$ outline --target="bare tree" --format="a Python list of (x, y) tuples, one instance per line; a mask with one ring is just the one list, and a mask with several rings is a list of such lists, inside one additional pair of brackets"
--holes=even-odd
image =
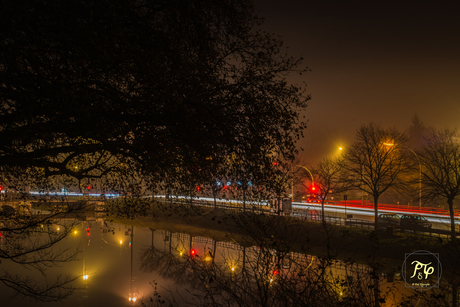
[(314, 179), (315, 193), (320, 197), (322, 206), (322, 221), (325, 222), (324, 214), (324, 204), (328, 196), (331, 196), (339, 194), (349, 189), (349, 182), (346, 180), (344, 180), (344, 161), (342, 157), (337, 158), (325, 158), (312, 168), (312, 175)]
[(408, 151), (404, 147), (408, 140), (405, 134), (400, 132), (394, 128), (389, 128), (385, 129), (371, 123), (368, 125), (364, 125), (358, 129), (356, 136), (356, 140), (350, 147), (346, 149), (344, 154), (345, 168), (348, 171), (347, 182), (350, 186), (356, 189), (361, 190), (372, 195), (374, 201), (375, 221), (375, 229), (378, 230), (378, 205), (379, 197), (390, 188), (400, 189), (408, 184), (404, 177), (410, 174), (412, 166)]
[(426, 140), (427, 143), (418, 153), (422, 167), (421, 172), (423, 187), (423, 197), (429, 200), (443, 199), (447, 202), (449, 209), (451, 221), (451, 240), (455, 240), (455, 234), (454, 213), (453, 209), (454, 201), (460, 194), (460, 142), (457, 136), (457, 130), (446, 129), (435, 131), (434, 130)]
[[(83, 207), (83, 202), (72, 207), (64, 213), (57, 211), (39, 215), (15, 214), (17, 215), (0, 215), (0, 259), (3, 265), (3, 269), (0, 275), (0, 282), (5, 286), (13, 289), (17, 294), (45, 302), (62, 300), (70, 295), (75, 288), (71, 283), (79, 276), (58, 276), (53, 280), (45, 274), (47, 268), (58, 266), (67, 262), (77, 260), (78, 250), (70, 248), (60, 248), (54, 246), (67, 237), (80, 222), (75, 218), (76, 214), (80, 214)], [(19, 265), (28, 270), (41, 272), (42, 279), (38, 280), (24, 274), (12, 273), (9, 264)], [(67, 219), (71, 216), (75, 219)]]

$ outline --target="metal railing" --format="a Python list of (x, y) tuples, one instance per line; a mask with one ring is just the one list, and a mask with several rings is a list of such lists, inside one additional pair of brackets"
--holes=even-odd
[[(246, 205), (246, 211), (262, 213), (273, 215), (278, 215), (291, 216), (295, 218), (318, 223), (322, 222), (322, 218), (321, 214), (312, 209), (308, 210), (302, 209), (293, 209), (293, 211), (288, 214), (284, 214), (281, 212), (271, 212), (269, 206), (263, 205), (256, 205), (248, 201)], [(168, 202), (170, 201), (177, 204), (210, 207), (214, 207), (222, 209), (242, 211), (244, 210), (242, 204), (236, 200), (228, 200), (223, 203), (221, 198), (215, 205), (213, 201), (201, 200), (194, 198), (176, 197), (172, 197), (172, 200), (163, 200)], [(329, 224), (366, 229), (374, 229), (374, 223), (373, 221), (325, 215), (324, 218), (325, 222)], [(442, 237), (442, 238), (450, 236), (450, 230), (432, 229), (406, 229), (398, 227), (393, 227), (393, 229), (387, 233), (417, 233), (417, 235)], [(460, 235), (458, 231), (456, 235)]]

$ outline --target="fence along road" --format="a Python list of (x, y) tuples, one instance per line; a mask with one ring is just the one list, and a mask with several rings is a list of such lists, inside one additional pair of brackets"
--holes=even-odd
[[(324, 206), (326, 214), (325, 219), (330, 223), (341, 225), (356, 226), (366, 228), (373, 228), (374, 211), (373, 204), (367, 205), (358, 205), (352, 203), (345, 205), (339, 201), (334, 203), (326, 203)], [(450, 216), (438, 208), (422, 208), (426, 210), (421, 210), (417, 207), (411, 207), (407, 206), (383, 204), (379, 206), (379, 214), (387, 213), (406, 214), (417, 214), (423, 216), (435, 226), (430, 232), (426, 232), (426, 234), (447, 235), (450, 233)], [(314, 221), (320, 221), (321, 203), (293, 202), (292, 207), (293, 211), (291, 216)], [(232, 209), (242, 209), (243, 201), (231, 199), (220, 199), (216, 198), (217, 207)], [(245, 202), (248, 210), (252, 206), (256, 207), (257, 211), (270, 212), (270, 205), (268, 201), (252, 201), (246, 200)], [(214, 198), (204, 197), (192, 197), (192, 204), (197, 205), (210, 206), (214, 206)], [(190, 196), (170, 196), (168, 201), (175, 201), (183, 203), (190, 203)], [(455, 224), (460, 225), (459, 213), (456, 212)], [(364, 219), (349, 218), (345, 218), (345, 215), (362, 217)], [(166, 200), (165, 195), (155, 195), (154, 198), (162, 198)]]

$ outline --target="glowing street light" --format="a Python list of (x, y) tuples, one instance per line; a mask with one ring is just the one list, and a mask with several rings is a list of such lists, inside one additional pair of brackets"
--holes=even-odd
[(309, 169), (304, 166), (298, 165), (296, 166), (301, 167), (308, 171), (309, 175), (310, 174), (312, 180), (312, 184), (314, 187), (314, 179), (312, 174)]

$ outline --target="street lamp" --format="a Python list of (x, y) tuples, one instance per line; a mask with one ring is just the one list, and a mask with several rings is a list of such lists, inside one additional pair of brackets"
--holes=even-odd
[(314, 179), (312, 174), (309, 169), (304, 166), (298, 165), (296, 166), (301, 167), (308, 171), (309, 175), (310, 174), (312, 180), (312, 184), (314, 187)]
[(310, 174), (312, 182), (312, 186), (314, 190), (314, 178), (312, 174), (309, 169), (304, 166), (298, 165), (296, 166), (304, 168), (309, 174)]
[[(422, 176), (421, 172), (422, 168), (421, 163), (419, 159), (417, 154), (410, 148), (406, 146), (401, 146), (408, 149), (415, 155), (419, 164), (419, 209), (421, 209), (422, 199)], [(392, 143), (382, 143), (386, 146), (394, 146), (394, 144)]]

